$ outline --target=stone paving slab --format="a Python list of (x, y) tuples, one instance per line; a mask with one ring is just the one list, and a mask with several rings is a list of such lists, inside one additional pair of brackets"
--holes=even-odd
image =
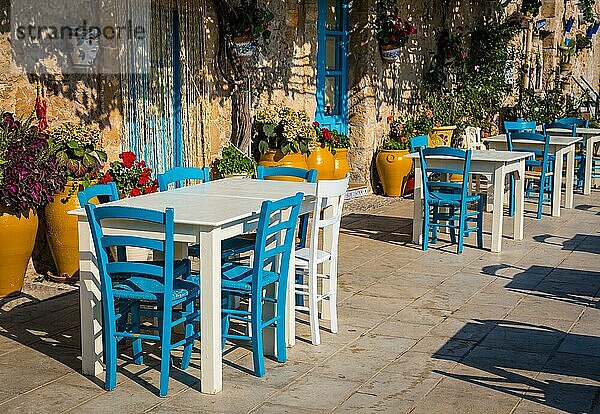
[[(23, 296), (0, 300), (0, 413), (58, 412), (87, 413), (255, 412), (302, 413), (340, 412), (443, 413), (501, 413), (600, 412), (600, 215), (600, 192), (589, 196), (575, 195), (575, 210), (561, 210), (562, 217), (535, 219), (535, 205), (526, 202), (525, 241), (503, 240), (503, 253), (489, 253), (491, 215), (485, 214), (484, 250), (477, 250), (471, 237), (463, 255), (457, 255), (446, 234), (426, 253), (410, 243), (412, 200), (370, 198), (348, 203), (340, 241), (340, 271), (339, 334), (330, 333), (327, 322), (321, 325), (322, 345), (312, 346), (306, 315), (298, 314), (297, 345), (289, 350), (285, 365), (267, 358), (265, 378), (251, 376), (252, 358), (248, 348), (227, 346), (224, 356), (224, 392), (214, 396), (199, 394), (200, 342), (187, 372), (173, 368), (168, 398), (158, 398), (157, 346), (145, 346), (145, 365), (134, 366), (125, 348), (120, 358), (117, 390), (104, 392), (102, 378), (87, 378), (80, 374), (77, 288), (41, 281), (30, 271)], [(512, 219), (504, 217), (505, 230), (510, 236)]]

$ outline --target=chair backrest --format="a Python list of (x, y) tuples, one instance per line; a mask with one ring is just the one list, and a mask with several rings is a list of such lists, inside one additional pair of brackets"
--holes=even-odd
[(465, 128), (465, 139), (466, 137), (465, 143), (467, 149), (486, 149), (481, 140), (481, 129), (482, 128), (478, 127), (469, 126)]
[(517, 121), (504, 121), (504, 128), (506, 132), (536, 132), (536, 121), (531, 121), (519, 120)]
[(562, 135), (573, 136), (573, 137), (577, 136), (576, 130), (577, 126), (576, 124), (570, 124), (559, 122), (552, 123), (543, 123), (543, 130), (544, 134), (548, 134), (548, 130), (551, 129), (560, 131), (552, 131), (551, 133), (555, 135)]
[[(103, 301), (108, 300), (107, 305), (109, 309), (114, 306), (112, 282), (113, 275), (126, 274), (146, 275), (152, 277), (164, 279), (164, 292), (163, 299), (172, 298), (174, 247), (174, 212), (173, 208), (167, 208), (164, 212), (160, 211), (123, 206), (97, 206), (88, 203), (85, 207), (95, 248), (101, 284)], [(129, 222), (150, 223), (157, 225), (162, 229), (163, 235), (153, 238), (120, 234), (105, 235), (103, 229), (103, 220), (114, 220), (117, 219), (125, 219)], [(108, 252), (111, 247), (117, 248), (136, 247), (161, 252), (164, 256), (164, 266), (147, 263), (128, 262), (125, 256), (109, 261)], [(132, 290), (137, 290), (135, 286), (131, 286)]]
[(562, 118), (558, 119), (555, 120), (556, 123), (563, 123), (569, 125), (575, 125), (581, 127), (587, 128), (589, 125), (589, 121), (585, 119), (581, 118), (569, 117), (571, 118), (567, 117), (566, 118)]
[(349, 182), (349, 173), (345, 178), (336, 180), (322, 180), (317, 183), (316, 198), (311, 229), (311, 239), (309, 249), (310, 256), (316, 259), (319, 240), (320, 231), (332, 226), (332, 236), (331, 245), (323, 245), (321, 249), (330, 253), (333, 257), (337, 258), (337, 250), (340, 226), (344, 201)]
[(256, 239), (253, 263), (253, 274), (252, 293), (255, 297), (262, 296), (263, 276), (265, 271), (272, 271), (278, 273), (279, 288), (278, 304), (285, 306), (285, 297), (291, 253), (294, 247), (295, 231), (302, 202), (304, 197), (304, 193), (297, 193), (296, 195), (275, 201), (264, 201), (261, 206)]
[[(535, 158), (526, 160), (526, 166), (544, 166), (543, 171), (548, 171), (544, 168), (548, 165), (549, 143), (550, 138), (548, 134), (544, 134), (525, 132), (507, 132), (508, 150), (511, 151), (531, 152), (535, 154)], [(542, 148), (526, 145), (527, 141), (538, 142), (544, 143)]]
[(106, 184), (97, 184), (90, 186), (79, 192), (77, 195), (80, 206), (84, 207), (85, 205), (89, 203), (92, 198), (100, 196), (106, 196), (109, 202), (118, 200), (119, 198), (118, 190), (114, 182), (110, 182)]
[(422, 147), (427, 149), (428, 145), (428, 135), (421, 135), (417, 136), (411, 137), (409, 142), (410, 146), (410, 152), (412, 153), (418, 151), (418, 148)]
[(263, 180), (268, 177), (275, 176), (283, 176), (294, 177), (302, 179), (310, 183), (315, 183), (317, 180), (317, 170), (313, 169), (307, 170), (301, 168), (281, 166), (271, 167), (257, 166), (257, 179)]
[[(451, 192), (455, 193), (460, 190), (462, 195), (462, 200), (466, 200), (468, 188), (468, 178), (470, 169), (471, 155), (471, 150), (464, 150), (448, 147), (436, 147), (434, 148), (419, 148), (419, 154), (421, 165), (421, 170), (425, 200), (429, 200), (436, 197), (436, 193), (444, 193)], [(458, 175), (462, 175), (462, 182), (450, 181), (433, 181), (428, 178), (433, 173), (440, 174), (442, 178), (451, 174)], [(431, 167), (428, 163), (429, 157), (443, 157), (448, 160), (447, 164), (440, 167)], [(458, 167), (452, 167), (458, 161)]]
[(159, 191), (167, 191), (170, 184), (174, 184), (175, 189), (181, 187), (186, 180), (197, 180), (202, 182), (206, 182), (210, 181), (210, 173), (207, 167), (202, 168), (184, 167), (175, 167), (158, 176)]

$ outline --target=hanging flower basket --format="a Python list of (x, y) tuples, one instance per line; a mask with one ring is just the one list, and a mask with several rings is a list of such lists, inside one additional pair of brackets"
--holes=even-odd
[(393, 62), (397, 61), (399, 57), (401, 52), (400, 53), (401, 48), (395, 45), (380, 45), (380, 51), (383, 61), (388, 62)]

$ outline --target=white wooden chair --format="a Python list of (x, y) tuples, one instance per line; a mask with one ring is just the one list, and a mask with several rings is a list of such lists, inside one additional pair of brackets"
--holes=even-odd
[[(309, 240), (310, 246), (296, 250), (296, 267), (297, 281), (301, 278), (303, 283), (296, 283), (295, 288), (296, 294), (308, 298), (308, 307), (305, 300), (302, 305), (296, 305), (296, 310), (303, 310), (309, 312), (311, 331), (311, 340), (314, 345), (320, 344), (318, 304), (324, 300), (329, 301), (328, 313), (324, 302), (323, 313), (329, 315), (331, 331), (336, 334), (338, 330), (337, 317), (337, 285), (338, 245), (340, 225), (345, 194), (348, 187), (349, 174), (344, 179), (336, 180), (322, 180), (317, 183), (316, 199)], [(322, 232), (322, 243), (319, 247), (319, 240)], [(319, 279), (321, 281), (319, 290)]]

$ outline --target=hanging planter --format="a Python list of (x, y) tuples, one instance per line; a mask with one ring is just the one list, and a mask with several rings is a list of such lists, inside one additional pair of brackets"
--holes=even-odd
[(409, 36), (417, 34), (416, 28), (408, 21), (403, 22), (398, 13), (398, 8), (391, 10), (380, 10), (377, 17), (377, 31), (376, 36), (379, 46), (381, 58), (385, 62), (395, 62), (400, 55), (400, 49), (408, 43)]
[(80, 27), (73, 27), (72, 31), (74, 35), (69, 37), (70, 49), (70, 55), (73, 67), (81, 69), (89, 69), (93, 67), (99, 50), (99, 31), (95, 29), (84, 30)]
[(233, 46), (235, 53), (238, 58), (247, 59), (253, 56), (256, 50), (256, 46), (253, 40), (248, 36), (240, 36), (232, 39)]
[(271, 33), (269, 29), (271, 21), (274, 19), (274, 14), (267, 9), (258, 6), (253, 3), (242, 6), (228, 7), (225, 11), (226, 32), (231, 36), (234, 54), (243, 60), (247, 59), (253, 56), (257, 48), (257, 42), (261, 39), (268, 40)]
[(391, 63), (397, 61), (401, 53), (401, 48), (394, 45), (381, 45), (379, 46), (380, 50), (380, 53), (383, 61)]

